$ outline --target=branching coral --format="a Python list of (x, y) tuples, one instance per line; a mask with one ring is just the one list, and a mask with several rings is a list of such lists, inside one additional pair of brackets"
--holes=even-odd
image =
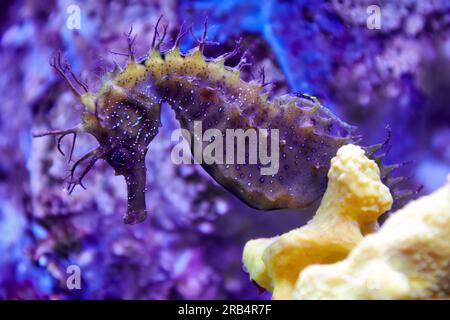
[(261, 286), (273, 292), (273, 298), (278, 299), (287, 299), (291, 297), (296, 282), (301, 271), (309, 265), (319, 263), (332, 263), (343, 259), (362, 240), (364, 235), (375, 230), (377, 223), (377, 218), (391, 207), (393, 200), (388, 188), (380, 181), (380, 172), (376, 163), (365, 156), (363, 151), (360, 147), (353, 145), (346, 145), (339, 149), (336, 156), (331, 161), (331, 166), (328, 175), (329, 181), (327, 189), (315, 217), (307, 225), (271, 239), (260, 239), (249, 241), (244, 248), (243, 261), (252, 279)]
[(421, 198), (408, 204), (389, 218), (378, 233), (366, 237), (351, 253), (346, 259), (335, 264), (312, 266), (302, 271), (293, 296), (300, 299), (450, 299), (450, 177), (449, 175), (447, 185), (430, 195)]
[(391, 206), (392, 198), (387, 187), (381, 183), (378, 168), (374, 162), (364, 157), (364, 153), (359, 147), (348, 145), (341, 148), (331, 162), (328, 187), (317, 214), (308, 225), (271, 239), (260, 239), (249, 241), (244, 249), (243, 261), (252, 279), (261, 286), (273, 292), (274, 299), (445, 299), (450, 297), (450, 177), (447, 185), (434, 193), (412, 202), (392, 215), (378, 232), (364, 236), (375, 231), (377, 218)]

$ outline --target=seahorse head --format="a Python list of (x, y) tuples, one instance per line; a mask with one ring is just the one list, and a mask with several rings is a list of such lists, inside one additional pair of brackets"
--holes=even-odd
[(112, 82), (109, 82), (104, 84), (98, 94), (96, 95), (89, 92), (82, 96), (81, 102), (84, 104), (83, 121), (83, 126), (85, 130), (96, 138), (104, 152), (106, 161), (113, 167), (118, 175), (126, 174), (128, 170), (132, 170), (135, 164), (143, 162), (149, 144), (157, 134), (160, 124), (160, 105), (155, 103), (151, 108), (148, 101), (144, 101), (129, 90)]

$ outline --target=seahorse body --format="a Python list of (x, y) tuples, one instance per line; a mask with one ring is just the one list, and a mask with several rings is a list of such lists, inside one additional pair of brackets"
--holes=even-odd
[[(79, 128), (95, 136), (100, 145), (96, 157), (105, 159), (116, 171), (117, 175), (124, 175), (128, 186), (128, 207), (125, 223), (138, 223), (146, 217), (145, 200), (145, 157), (148, 145), (157, 133), (160, 125), (159, 119), (161, 106), (166, 103), (172, 107), (181, 126), (193, 134), (194, 121), (202, 121), (203, 131), (214, 128), (225, 134), (226, 129), (279, 129), (279, 171), (273, 175), (264, 176), (259, 173), (263, 163), (249, 164), (202, 164), (206, 171), (219, 183), (253, 208), (264, 209), (300, 208), (309, 206), (323, 196), (327, 181), (326, 176), (331, 159), (342, 145), (357, 142), (358, 138), (354, 133), (355, 128), (340, 120), (315, 99), (306, 95), (285, 95), (270, 101), (267, 94), (262, 93), (263, 83), (241, 81), (239, 68), (228, 68), (224, 64), (230, 53), (213, 59), (204, 57), (202, 53), (207, 31), (196, 47), (184, 54), (179, 51), (179, 36), (171, 50), (161, 53), (158, 46), (153, 46), (147, 57), (138, 63), (132, 54), (130, 61), (123, 71), (117, 68), (104, 76), (100, 90), (96, 95), (90, 92), (80, 96), (84, 106), (83, 121)], [(202, 141), (204, 148), (209, 141)]]
[(204, 131), (213, 127), (225, 133), (226, 129), (245, 129), (253, 128), (278, 129), (280, 133), (280, 168), (274, 176), (260, 176), (261, 163), (238, 165), (216, 164), (203, 166), (213, 178), (251, 206), (260, 209), (269, 209), (308, 206), (323, 194), (326, 183), (326, 174), (330, 159), (341, 145), (353, 140), (351, 134), (352, 128), (335, 117), (317, 102), (293, 95), (287, 95), (270, 102), (266, 95), (261, 94), (261, 85), (257, 83), (247, 83), (241, 80), (239, 71), (225, 68), (223, 58), (206, 60), (198, 49), (181, 56), (179, 49), (175, 48), (161, 57), (156, 51), (143, 64), (130, 67), (132, 72), (125, 71), (116, 80), (118, 87), (132, 83), (131, 89), (146, 95), (156, 96), (163, 102), (168, 102), (172, 107), (183, 128), (193, 132), (193, 121), (202, 121)]

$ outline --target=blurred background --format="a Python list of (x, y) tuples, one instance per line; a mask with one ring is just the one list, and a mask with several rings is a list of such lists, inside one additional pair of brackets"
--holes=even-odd
[[(281, 233), (304, 224), (311, 216), (311, 210), (279, 211), (263, 212), (250, 209), (211, 180), (201, 168), (194, 166), (174, 166), (169, 159), (171, 147), (170, 134), (177, 126), (170, 108), (163, 108), (161, 132), (151, 144), (147, 157), (148, 183), (147, 202), (151, 215), (143, 224), (132, 226), (122, 224), (122, 216), (126, 206), (126, 187), (121, 177), (115, 177), (110, 167), (100, 160), (85, 179), (86, 191), (78, 187), (70, 197), (65, 189), (69, 163), (57, 152), (55, 138), (32, 139), (32, 132), (71, 127), (79, 122), (80, 107), (63, 82), (48, 65), (49, 57), (60, 48), (75, 70), (95, 91), (103, 74), (112, 68), (114, 61), (123, 66), (127, 59), (110, 51), (126, 52), (124, 33), (132, 27), (137, 34), (136, 47), (138, 55), (144, 56), (150, 45), (156, 20), (163, 13), (163, 22), (169, 24), (169, 40), (175, 37), (182, 23), (193, 23), (195, 34), (201, 33), (205, 16), (209, 18), (209, 38), (222, 44), (206, 48), (206, 56), (216, 56), (234, 47), (234, 41), (241, 37), (251, 66), (243, 68), (243, 79), (258, 79), (262, 66), (266, 72), (266, 79), (273, 82), (271, 96), (297, 91), (314, 95), (327, 107), (351, 124), (359, 126), (366, 145), (384, 141), (386, 124), (393, 128), (387, 163), (414, 162), (401, 170), (409, 179), (406, 186), (412, 190), (423, 186), (420, 194), (427, 194), (442, 185), (450, 168), (450, 1), (362, 1), (280, 1), (260, 0), (184, 1), (180, 0), (90, 1), (17, 1), (2, 1), (0, 25), (0, 229), (0, 299), (268, 299), (269, 295), (260, 292), (249, 280), (242, 267), (241, 256), (244, 243), (249, 239)], [(81, 268), (81, 290), (69, 290), (66, 285), (67, 269), (72, 264)], [(367, 7), (376, 3), (381, 10), (381, 29), (369, 29)], [(96, 144), (89, 136), (80, 136), (77, 142), (75, 157), (82, 155)], [(181, 47), (187, 49), (193, 46), (192, 38), (186, 37)], [(68, 20), (77, 11), (80, 15), (79, 25)], [(71, 141), (68, 137), (61, 148), (68, 150)], [(227, 64), (237, 64), (239, 56)]]

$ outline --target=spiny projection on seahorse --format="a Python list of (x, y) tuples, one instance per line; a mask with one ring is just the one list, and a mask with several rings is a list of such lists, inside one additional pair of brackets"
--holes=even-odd
[[(321, 198), (326, 188), (328, 171), (331, 159), (342, 145), (361, 141), (355, 128), (341, 120), (319, 103), (317, 99), (306, 94), (290, 94), (270, 99), (264, 89), (266, 80), (245, 82), (240, 78), (240, 69), (247, 64), (244, 56), (235, 67), (226, 67), (225, 62), (240, 52), (240, 41), (236, 41), (236, 47), (233, 51), (214, 58), (205, 57), (203, 52), (206, 45), (212, 44), (207, 38), (207, 19), (205, 19), (203, 35), (198, 38), (183, 25), (171, 48), (165, 51), (161, 49), (167, 34), (167, 24), (160, 28), (161, 16), (156, 24), (151, 48), (145, 57), (137, 60), (133, 47), (136, 37), (132, 35), (132, 30), (127, 34), (129, 63), (122, 69), (118, 66), (103, 76), (100, 89), (97, 93), (89, 91), (88, 86), (77, 78), (67, 62), (62, 63), (60, 52), (54, 56), (51, 64), (64, 79), (73, 93), (83, 105), (82, 122), (72, 129), (45, 132), (34, 136), (58, 135), (58, 149), (62, 152), (60, 143), (63, 137), (72, 133), (73, 140), (69, 155), (71, 159), (77, 135), (83, 132), (94, 136), (100, 145), (76, 161), (70, 170), (69, 183), (69, 193), (78, 185), (84, 188), (82, 180), (99, 158), (105, 160), (115, 171), (116, 175), (123, 175), (127, 184), (128, 202), (124, 223), (131, 224), (142, 222), (147, 216), (145, 199), (146, 181), (145, 157), (150, 143), (157, 134), (160, 126), (160, 110), (162, 105), (170, 105), (183, 129), (188, 130), (193, 137), (194, 123), (201, 120), (204, 131), (217, 128), (224, 136), (226, 129), (277, 129), (279, 134), (279, 170), (274, 174), (265, 176), (259, 173), (263, 163), (223, 164), (202, 164), (203, 168), (221, 185), (250, 206), (259, 209), (305, 208), (311, 205)], [(400, 165), (382, 165), (384, 154), (375, 157), (376, 152), (385, 146), (386, 142), (366, 148), (368, 155), (376, 160), (380, 167), (382, 175), (389, 186), (399, 183), (402, 178), (390, 178), (390, 173)], [(183, 54), (180, 50), (180, 42), (189, 31), (197, 43), (195, 47)], [(77, 176), (76, 170), (83, 161), (87, 163)], [(266, 146), (269, 151), (272, 143), (269, 139)], [(203, 149), (209, 141), (200, 141)], [(251, 143), (261, 143), (259, 138)], [(191, 141), (191, 151), (195, 142)], [(250, 158), (247, 151), (244, 157)]]

